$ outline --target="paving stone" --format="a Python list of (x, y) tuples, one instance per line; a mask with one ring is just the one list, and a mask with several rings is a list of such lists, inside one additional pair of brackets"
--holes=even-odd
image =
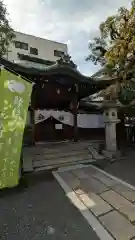
[(135, 205), (128, 201), (128, 200), (121, 196), (117, 193), (111, 190), (106, 192), (102, 194), (101, 193), (101, 197), (115, 208), (120, 212), (126, 216), (131, 222), (134, 222), (135, 220)]
[(66, 172), (59, 173), (60, 175), (69, 186), (74, 190), (77, 195), (84, 194), (86, 192), (86, 188), (82, 186), (81, 182), (71, 171), (69, 172), (70, 171)]
[(99, 216), (103, 214), (107, 213), (112, 210), (112, 207), (107, 203), (100, 197), (97, 195), (91, 192), (87, 193), (89, 194), (83, 194), (79, 196), (79, 197), (88, 208), (97, 216)]
[(99, 194), (103, 193), (103, 192), (108, 190), (107, 186), (104, 185), (104, 184), (93, 178), (89, 177), (88, 179), (81, 179), (80, 183), (81, 181), (82, 190), (83, 188), (85, 192), (89, 192), (90, 191), (94, 193)]
[(59, 173), (60, 175), (69, 186), (74, 190), (77, 195), (84, 194), (85, 192), (86, 191), (82, 188), (80, 180), (70, 171), (71, 172), (67, 171), (69, 172), (63, 172)]
[(81, 189), (80, 184), (80, 180), (71, 172), (62, 172), (58, 174), (64, 179), (64, 180), (73, 190), (77, 189)]
[(121, 195), (129, 200), (129, 201), (134, 202), (135, 202), (135, 191), (131, 189), (123, 184), (120, 184), (118, 185), (113, 188), (114, 190), (115, 191), (119, 193)]
[(84, 172), (84, 168), (80, 169), (76, 169), (72, 171), (74, 175), (75, 174), (79, 179), (87, 179), (88, 177), (88, 175)]
[(116, 211), (112, 211), (104, 216), (100, 217), (100, 220), (105, 227), (113, 236), (116, 240), (129, 240), (135, 236), (135, 226), (134, 226), (123, 216)]
[(94, 175), (94, 179), (95, 178), (99, 180), (104, 184), (109, 187), (110, 187), (114, 186), (118, 184), (118, 181), (115, 180), (105, 175), (104, 173), (98, 172), (98, 173)]
[(80, 187), (76, 187), (74, 190), (77, 195), (85, 194), (85, 191)]
[(93, 176), (99, 172), (98, 170), (92, 167), (85, 167), (84, 169), (83, 167), (84, 173), (85, 173), (89, 176)]

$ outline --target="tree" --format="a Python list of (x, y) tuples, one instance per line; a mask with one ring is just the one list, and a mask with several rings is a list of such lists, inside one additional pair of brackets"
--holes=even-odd
[[(95, 38), (90, 42), (89, 47), (90, 53), (86, 60), (91, 60), (95, 64), (100, 63), (100, 65), (105, 67), (105, 72), (117, 77), (118, 81), (116, 85), (114, 85), (113, 90), (115, 89), (117, 93), (116, 96), (122, 90), (128, 89), (132, 90), (132, 80), (135, 76), (135, 0), (132, 0), (131, 4), (131, 8), (129, 10), (124, 7), (119, 8), (115, 15), (108, 17), (105, 22), (101, 23), (99, 28), (100, 32), (99, 36)], [(110, 95), (110, 92), (107, 93), (107, 89), (105, 94)], [(131, 94), (128, 94), (129, 99)]]
[(13, 30), (10, 26), (9, 22), (7, 18), (7, 10), (2, 0), (0, 0), (0, 56), (1, 56), (5, 55), (8, 51), (8, 47), (10, 43), (14, 38), (15, 36)]

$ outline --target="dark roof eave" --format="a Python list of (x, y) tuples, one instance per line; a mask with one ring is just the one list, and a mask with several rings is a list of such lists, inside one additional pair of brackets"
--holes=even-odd
[(79, 72), (78, 70), (67, 65), (61, 65), (57, 64), (57, 63), (51, 66), (46, 67), (45, 69), (29, 68), (25, 67), (15, 63), (9, 61), (3, 58), (0, 58), (0, 65), (4, 65), (7, 69), (10, 69), (15, 72), (23, 76), (29, 75), (29, 74), (36, 77), (37, 75), (42, 76), (46, 76), (56, 75), (60, 74), (67, 75), (71, 78), (74, 83), (81, 83), (97, 86), (102, 89), (108, 85), (112, 84), (113, 81), (114, 83), (114, 80), (103, 80), (96, 81), (92, 78), (84, 75)]
[(32, 57), (28, 55), (24, 54), (17, 53), (18, 56), (20, 60), (24, 60), (36, 63), (40, 64), (44, 64), (49, 66), (53, 64), (55, 64), (55, 62), (53, 61), (42, 59), (38, 57), (39, 58), (35, 57)]
[(32, 75), (49, 76), (51, 75), (66, 74), (77, 80), (76, 83), (80, 81), (80, 82), (85, 83), (89, 83), (90, 85), (90, 78), (83, 75), (78, 71), (70, 67), (66, 66), (60, 66), (57, 64), (55, 64), (51, 66), (46, 67), (45, 69), (29, 68), (23, 66), (9, 61), (3, 58), (0, 58), (0, 64), (9, 69), (23, 75), (29, 74)]

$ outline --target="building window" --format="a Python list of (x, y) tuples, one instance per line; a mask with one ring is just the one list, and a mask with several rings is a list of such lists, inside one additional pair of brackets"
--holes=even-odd
[(30, 50), (30, 54), (37, 55), (38, 55), (38, 49), (36, 48), (31, 47)]
[(28, 50), (28, 44), (23, 42), (15, 41), (15, 48), (24, 49), (24, 50)]
[(64, 55), (64, 52), (58, 50), (54, 50), (54, 56), (58, 57), (62, 57), (60, 56)]

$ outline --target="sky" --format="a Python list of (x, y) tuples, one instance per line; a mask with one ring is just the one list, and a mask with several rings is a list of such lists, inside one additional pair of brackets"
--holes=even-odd
[(68, 43), (68, 49), (73, 61), (77, 64), (80, 71), (84, 74), (90, 76), (98, 70), (100, 66), (94, 66), (90, 61), (86, 63), (85, 59), (89, 53), (88, 49), (88, 45), (89, 41), (93, 39), (93, 37), (97, 36), (100, 23), (106, 19), (109, 16), (116, 13), (117, 9), (121, 6), (129, 7), (130, 5), (129, 0), (4, 0), (4, 2), (7, 7), (11, 24), (14, 30), (26, 33), (40, 37), (61, 42)]

